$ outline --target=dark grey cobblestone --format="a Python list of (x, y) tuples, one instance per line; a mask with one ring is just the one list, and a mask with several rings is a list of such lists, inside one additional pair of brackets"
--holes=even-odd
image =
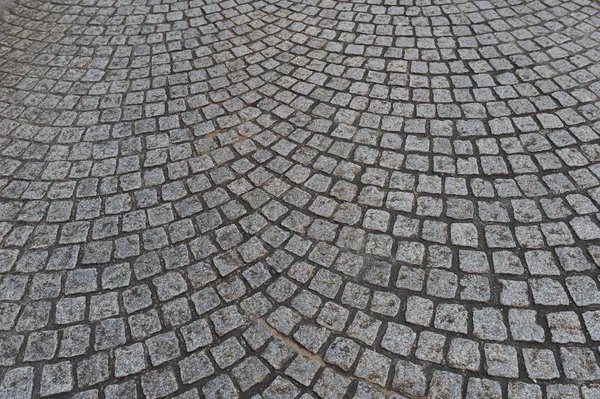
[(600, 289), (600, 7), (592, 0), (391, 1), (153, 0), (0, 1), (0, 398), (9, 398), (289, 398), (600, 398)]

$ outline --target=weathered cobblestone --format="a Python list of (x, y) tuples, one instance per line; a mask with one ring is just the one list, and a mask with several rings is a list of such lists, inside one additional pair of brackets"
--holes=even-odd
[(210, 0), (128, 1), (54, 1), (16, 0), (0, 7), (0, 398), (274, 398), (600, 398), (598, 266), (600, 262), (600, 7), (593, 0), (489, 1), (222, 1)]

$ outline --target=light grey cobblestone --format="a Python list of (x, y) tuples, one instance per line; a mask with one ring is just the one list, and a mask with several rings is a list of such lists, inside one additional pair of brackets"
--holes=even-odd
[(0, 398), (293, 398), (600, 398), (598, 269), (600, 262), (600, 9), (593, 0), (519, 2), (491, 1), (286, 1), (53, 1), (16, 0), (0, 7)]

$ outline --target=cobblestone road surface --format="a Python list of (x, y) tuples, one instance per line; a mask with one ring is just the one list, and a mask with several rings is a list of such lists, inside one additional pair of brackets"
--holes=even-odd
[(442, 398), (599, 398), (600, 292), (597, 287), (600, 255), (600, 6), (592, 0), (490, 1), (433, 0), (301, 1), (16, 0), (3, 14), (0, 35), (0, 399), (56, 396), (84, 399), (166, 398)]

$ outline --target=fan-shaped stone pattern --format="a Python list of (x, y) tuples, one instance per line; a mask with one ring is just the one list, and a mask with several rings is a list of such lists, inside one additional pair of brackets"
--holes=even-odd
[(600, 339), (598, 275), (600, 248), (600, 8), (594, 1), (352, 1), (53, 1), (17, 0), (3, 11), (0, 28), (0, 397), (149, 398), (393, 398), (397, 397), (590, 398), (600, 395), (597, 344)]

